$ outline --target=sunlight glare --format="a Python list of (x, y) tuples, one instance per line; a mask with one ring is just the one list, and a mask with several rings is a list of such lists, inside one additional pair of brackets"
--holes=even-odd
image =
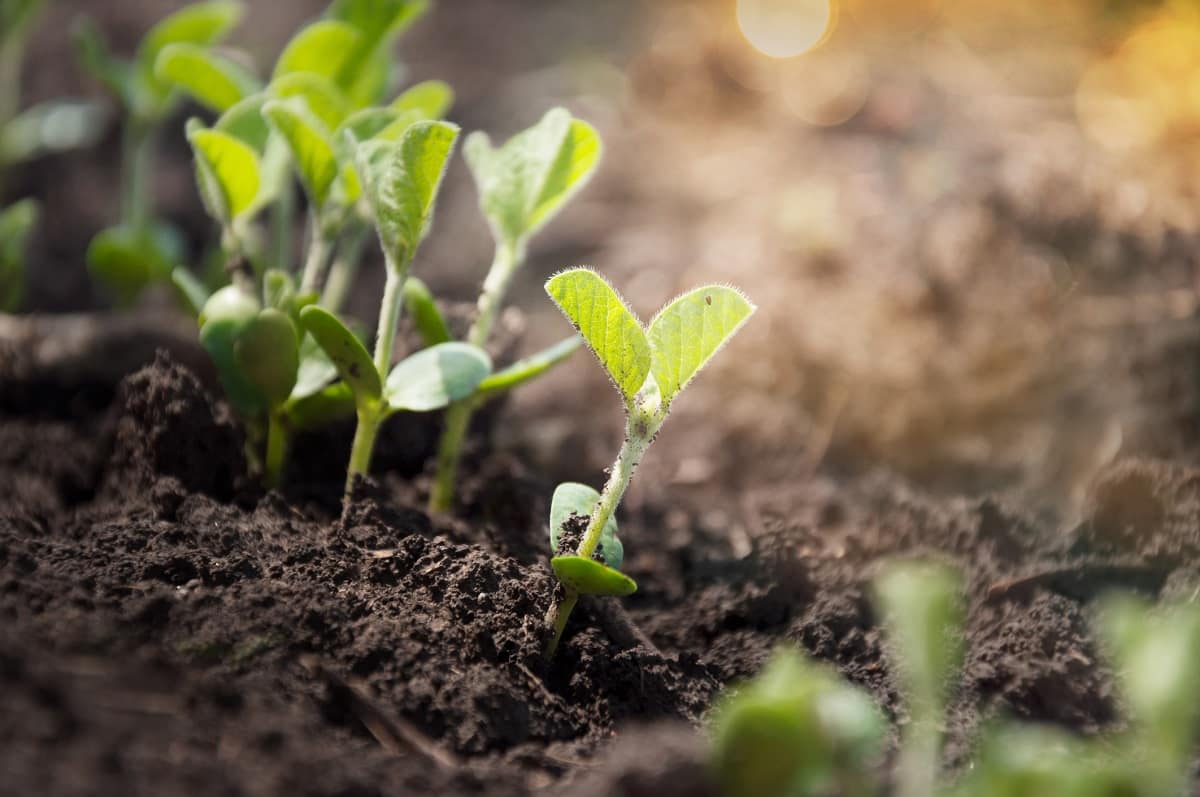
[(737, 0), (737, 19), (744, 36), (758, 50), (766, 55), (777, 58), (788, 58), (803, 54), (822, 42), (832, 26), (834, 14), (833, 0)]

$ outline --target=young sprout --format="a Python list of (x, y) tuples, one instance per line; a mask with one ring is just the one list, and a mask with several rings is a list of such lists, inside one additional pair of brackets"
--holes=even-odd
[(221, 40), (240, 20), (245, 10), (241, 3), (230, 0), (213, 0), (190, 5), (165, 18), (145, 35), (132, 62), (112, 57), (96, 26), (85, 18), (77, 29), (77, 42), (84, 66), (118, 98), (126, 114), (123, 133), (120, 224), (98, 234), (88, 251), (88, 263), (94, 275), (114, 292), (120, 301), (130, 301), (151, 281), (168, 278), (172, 266), (182, 259), (182, 241), (176, 229), (151, 217), (149, 185), (153, 170), (154, 134), (177, 105), (178, 95), (173, 85), (156, 74), (156, 62), (167, 47), (180, 44), (206, 48)]
[[(479, 192), (481, 209), (490, 224), (495, 242), (495, 256), (478, 301), (478, 312), (466, 341), (481, 348), (486, 346), (509, 284), (518, 268), (524, 263), (528, 243), (588, 181), (598, 165), (602, 149), (598, 134), (588, 123), (573, 118), (564, 108), (550, 110), (537, 124), (513, 137), (500, 148), (494, 148), (486, 134), (477, 132), (468, 137), (463, 150)], [(431, 511), (446, 511), (452, 506), (461, 448), (473, 413), (482, 401), (477, 395), (451, 406), (439, 446), (436, 475), (430, 501)], [(532, 358), (540, 368), (517, 379), (518, 373), (511, 373), (509, 388), (534, 377), (571, 353), (579, 343), (564, 342)]]
[(596, 561), (596, 555), (613, 556), (615, 546), (601, 547), (605, 538), (615, 536), (615, 526), (609, 527), (616, 509), (640, 461), (665, 420), (675, 399), (754, 312), (755, 308), (737, 289), (716, 284), (691, 290), (665, 306), (645, 328), (605, 279), (587, 268), (577, 268), (558, 273), (546, 283), (546, 291), (579, 332), (600, 361), (623, 398), (626, 411), (626, 435), (602, 494), (573, 484), (559, 486), (554, 499), (560, 522), (567, 506), (571, 515), (589, 519), (574, 553), (560, 553), (558, 547), (563, 529), (551, 515), (552, 566), (564, 589), (564, 596), (546, 616), (551, 631), (545, 657), (552, 657), (580, 594), (624, 596), (637, 590), (634, 581), (619, 571), (619, 560)]
[(898, 795), (902, 797), (926, 797), (934, 792), (939, 766), (942, 724), (948, 687), (961, 662), (963, 613), (960, 601), (961, 585), (959, 576), (939, 564), (910, 562), (891, 565), (875, 581), (876, 601), (883, 614), (893, 650), (894, 664), (903, 677), (911, 719), (904, 731), (898, 769)]
[(375, 139), (356, 145), (356, 161), (376, 223), (387, 266), (373, 359), (352, 332), (330, 311), (313, 305), (300, 312), (300, 322), (327, 354), (353, 395), (357, 416), (357, 426), (347, 471), (346, 494), (350, 494), (355, 477), (368, 473), (374, 445), (381, 423), (398, 410), (423, 411), (438, 409), (473, 392), (491, 371), (491, 362), (484, 351), (468, 344), (447, 342), (420, 351), (391, 368), (392, 352), (403, 299), (403, 289), (415, 252), (428, 230), (438, 192), (459, 128), (446, 122), (424, 121), (407, 126), (398, 141)]
[(755, 680), (734, 689), (720, 699), (711, 722), (712, 766), (726, 797), (816, 797), (836, 794), (845, 797), (866, 797), (875, 793), (871, 771), (881, 758), (886, 726), (882, 715), (869, 696), (828, 669), (817, 665), (792, 648), (779, 648)]
[(25, 252), (29, 237), (38, 220), (39, 206), (34, 200), (26, 199), (15, 203), (0, 211), (0, 312), (12, 312), (17, 310), (23, 299), (25, 286)]

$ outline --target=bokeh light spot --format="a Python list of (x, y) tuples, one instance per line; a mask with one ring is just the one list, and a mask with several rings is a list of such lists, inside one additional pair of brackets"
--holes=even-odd
[(800, 55), (812, 49), (826, 37), (833, 23), (834, 11), (832, 0), (737, 0), (737, 17), (740, 28), (747, 39), (757, 50), (771, 57), (786, 58)]

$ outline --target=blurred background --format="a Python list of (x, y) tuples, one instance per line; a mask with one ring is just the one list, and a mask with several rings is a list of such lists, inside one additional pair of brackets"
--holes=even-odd
[[(441, 0), (400, 42), (410, 79), (445, 78), (459, 94), (450, 119), (504, 139), (559, 103), (598, 126), (607, 148), (597, 179), (535, 243), (510, 302), (525, 312), (524, 351), (550, 343), (568, 330), (539, 287), (558, 268), (587, 263), (607, 274), (645, 318), (680, 290), (702, 281), (734, 282), (760, 304), (760, 313), (681, 401), (627, 501), (635, 507), (669, 485), (676, 495), (710, 498), (715, 488), (737, 495), (825, 470), (891, 468), (929, 489), (965, 494), (1005, 491), (1067, 523), (1077, 516), (1094, 475), (1117, 456), (1137, 454), (1193, 461), (1200, 437), (1200, 255), (1195, 193), (1200, 137), (1200, 4), (1192, 0), (653, 0)], [(108, 301), (89, 281), (82, 256), (92, 234), (115, 220), (118, 136), (115, 125), (88, 151), (34, 161), (9, 176), (3, 200), (39, 196), (46, 210), (33, 246), (26, 310), (57, 313), (103, 309)], [(582, 356), (517, 396), (498, 443), (530, 458), (551, 477), (595, 480), (620, 440), (620, 408), (598, 367)], [(61, 95), (104, 96), (75, 63), (68, 30), (80, 12), (95, 17), (117, 52), (130, 53), (151, 23), (184, 3), (167, 0), (56, 0), (38, 22), (22, 73), (23, 95), (31, 102)], [(465, 166), (456, 159), (415, 272), (445, 299), (473, 301), (490, 259), (491, 243)], [(154, 187), (162, 214), (185, 230), (195, 253), (214, 238), (195, 192), (182, 126), (192, 107), (170, 123)], [(251, 11), (231, 43), (265, 69), (297, 26), (323, 11), (320, 0), (246, 1)], [(376, 262), (353, 299), (352, 312), (372, 320), (382, 276)], [(145, 295), (142, 307), (167, 300)]]

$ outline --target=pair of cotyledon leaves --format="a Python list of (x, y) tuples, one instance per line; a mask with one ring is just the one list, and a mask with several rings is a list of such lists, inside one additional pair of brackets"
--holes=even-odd
[[(652, 378), (659, 396), (658, 418), (664, 418), (671, 402), (749, 318), (756, 308), (737, 290), (716, 284), (695, 289), (667, 304), (645, 328), (608, 282), (590, 269), (578, 268), (558, 273), (547, 282), (546, 290), (595, 353), (630, 408)], [(576, 593), (620, 596), (632, 593), (637, 585), (619, 570), (623, 552), (612, 517), (601, 532), (600, 550), (605, 563), (577, 556), (554, 556), (551, 564), (560, 580)], [(595, 490), (584, 485), (569, 483), (557, 487), (552, 503), (550, 532), (551, 550), (557, 554), (562, 525), (573, 514), (590, 517), (601, 497)]]

